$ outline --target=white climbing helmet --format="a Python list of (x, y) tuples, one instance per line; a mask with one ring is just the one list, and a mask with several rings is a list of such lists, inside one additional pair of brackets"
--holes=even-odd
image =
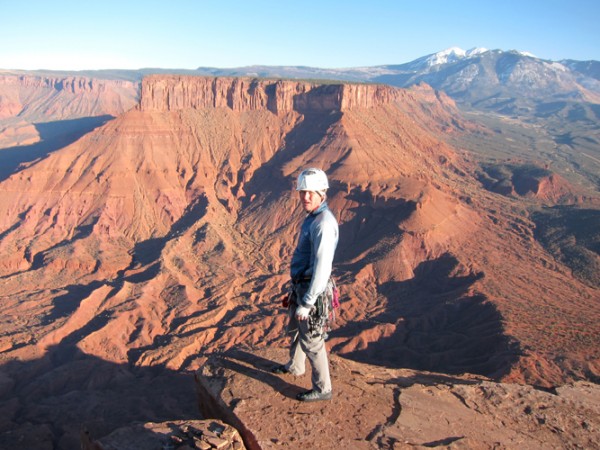
[(302, 171), (298, 177), (297, 181), (296, 190), (299, 191), (312, 191), (319, 192), (327, 190), (329, 187), (328, 181), (325, 172), (319, 169), (315, 168), (309, 168)]

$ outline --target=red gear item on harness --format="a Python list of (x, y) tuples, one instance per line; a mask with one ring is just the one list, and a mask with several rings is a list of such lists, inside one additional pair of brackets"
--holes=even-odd
[(339, 308), (340, 304), (339, 297), (339, 290), (336, 285), (333, 289), (332, 302), (332, 307), (335, 309)]
[(282, 305), (284, 308), (288, 308), (290, 304), (290, 298), (292, 294), (290, 293), (285, 294), (282, 299)]

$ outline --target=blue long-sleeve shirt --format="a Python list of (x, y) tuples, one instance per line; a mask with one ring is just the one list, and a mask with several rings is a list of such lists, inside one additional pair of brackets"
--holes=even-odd
[(297, 245), (292, 257), (291, 266), (291, 280), (310, 279), (310, 285), (303, 299), (299, 299), (301, 305), (310, 307), (315, 304), (318, 296), (325, 291), (332, 269), (333, 260), (339, 237), (338, 223), (324, 200), (317, 209), (307, 215), (302, 224)]

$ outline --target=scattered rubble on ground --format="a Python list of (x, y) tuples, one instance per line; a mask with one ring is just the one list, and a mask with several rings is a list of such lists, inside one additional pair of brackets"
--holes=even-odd
[(118, 429), (109, 435), (98, 440), (93, 440), (85, 431), (82, 436), (82, 450), (136, 450), (140, 449), (149, 450), (153, 449), (160, 450), (190, 450), (194, 449), (205, 450), (246, 450), (238, 430), (218, 420), (192, 420), (190, 421), (173, 421), (158, 423), (139, 424)]

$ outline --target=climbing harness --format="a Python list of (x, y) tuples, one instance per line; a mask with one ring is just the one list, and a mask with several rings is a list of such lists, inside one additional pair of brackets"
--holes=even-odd
[[(308, 322), (310, 335), (316, 337), (322, 335), (326, 340), (331, 329), (331, 324), (335, 322), (338, 310), (340, 306), (340, 299), (339, 290), (333, 278), (329, 278), (325, 291), (318, 297), (315, 304), (309, 314)], [(302, 297), (308, 288), (310, 279), (293, 282), (287, 297), (285, 295), (282, 304), (285, 307), (289, 308), (289, 313), (293, 315), (298, 304), (297, 299)]]

